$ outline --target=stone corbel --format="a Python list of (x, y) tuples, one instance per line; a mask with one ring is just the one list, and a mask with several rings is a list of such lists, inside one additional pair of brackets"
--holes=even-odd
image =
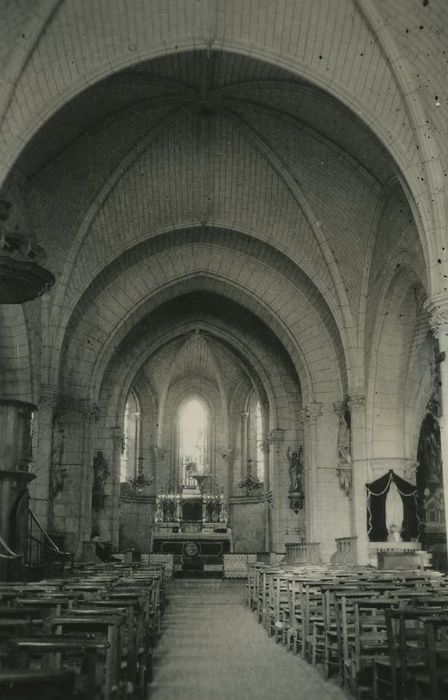
[(311, 402), (304, 406), (301, 412), (301, 422), (313, 425), (317, 424), (319, 418), (323, 415), (321, 402)]
[(284, 441), (284, 432), (286, 432), (282, 429), (274, 429), (270, 431), (269, 439), (269, 443), (272, 445), (276, 446), (278, 448), (280, 444)]
[(340, 488), (347, 497), (351, 496), (352, 484), (352, 467), (351, 463), (338, 462), (337, 473)]

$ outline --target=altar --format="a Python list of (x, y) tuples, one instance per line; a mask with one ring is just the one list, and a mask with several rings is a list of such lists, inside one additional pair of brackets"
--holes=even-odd
[(168, 554), (173, 556), (175, 574), (195, 574), (208, 575), (223, 573), (224, 554), (233, 553), (232, 534), (227, 525), (227, 515), (223, 495), (202, 494), (198, 489), (186, 489), (177, 494), (159, 494), (156, 501), (156, 512), (151, 534), (150, 551), (155, 554)]

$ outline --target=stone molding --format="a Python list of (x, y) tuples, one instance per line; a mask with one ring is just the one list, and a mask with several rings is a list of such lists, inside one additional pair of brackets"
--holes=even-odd
[(364, 409), (366, 405), (366, 398), (363, 392), (359, 391), (348, 394), (348, 407), (351, 412), (358, 409)]

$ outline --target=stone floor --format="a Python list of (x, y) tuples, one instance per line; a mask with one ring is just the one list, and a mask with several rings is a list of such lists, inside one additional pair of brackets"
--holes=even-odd
[(313, 668), (269, 639), (250, 611), (245, 607), (244, 586), (241, 582), (210, 580), (179, 580), (172, 583), (168, 589), (169, 603), (165, 611), (162, 636), (155, 651), (154, 664), (154, 678), (150, 692), (151, 700), (284, 700), (347, 700), (342, 691), (332, 683), (325, 682)]

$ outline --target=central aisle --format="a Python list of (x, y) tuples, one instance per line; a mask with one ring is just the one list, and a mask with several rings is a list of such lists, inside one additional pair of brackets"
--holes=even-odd
[(244, 602), (245, 589), (243, 582), (207, 580), (179, 580), (172, 583), (168, 589), (169, 603), (165, 611), (162, 635), (154, 654), (154, 677), (150, 692), (151, 700), (302, 700), (346, 700), (344, 693), (332, 683), (325, 682), (313, 668), (269, 639)]

